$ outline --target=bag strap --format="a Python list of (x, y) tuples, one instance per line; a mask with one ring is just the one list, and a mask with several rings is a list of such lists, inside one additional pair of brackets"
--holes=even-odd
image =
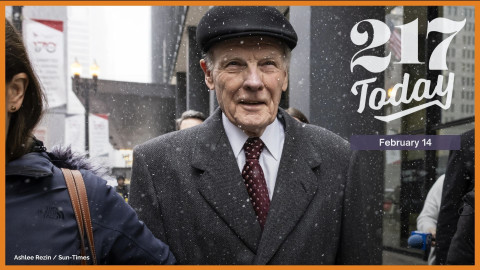
[[(82, 257), (86, 256), (85, 246), (84, 241), (84, 230), (83, 225), (84, 225), (82, 212), (81, 209), (80, 202), (71, 170), (62, 168), (62, 172), (63, 172), (69, 194), (75, 215), (77, 223), (80, 236), (80, 240), (81, 248), (80, 252)], [(81, 264), (84, 265), (86, 264), (86, 260), (81, 259)]]
[[(80, 235), (81, 251), (81, 256), (86, 257), (85, 240), (84, 242), (85, 230), (86, 230), (88, 240), (91, 251), (92, 256), (93, 264), (97, 264), (95, 248), (94, 246), (93, 231), (91, 221), (87, 195), (85, 185), (81, 173), (77, 170), (72, 170), (61, 168), (64, 175), (75, 215)], [(87, 261), (82, 259), (80, 264), (85, 265)]]
[(95, 248), (94, 243), (93, 232), (93, 228), (91, 222), (90, 212), (88, 203), (88, 199), (86, 190), (83, 178), (81, 174), (78, 170), (71, 170), (72, 174), (73, 174), (80, 200), (81, 209), (83, 214), (83, 219), (92, 256), (93, 264), (97, 264)]

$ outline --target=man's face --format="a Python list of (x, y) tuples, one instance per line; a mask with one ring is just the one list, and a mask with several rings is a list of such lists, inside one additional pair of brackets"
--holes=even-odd
[(211, 48), (213, 65), (212, 70), (208, 70), (203, 59), (200, 64), (205, 73), (205, 80), (209, 89), (216, 91), (217, 99), (222, 110), (230, 121), (241, 129), (249, 136), (261, 136), (266, 127), (275, 120), (277, 113), (282, 91), (287, 90), (288, 80), (285, 62), (285, 54), (282, 44), (276, 39), (268, 37), (243, 37), (223, 41)]

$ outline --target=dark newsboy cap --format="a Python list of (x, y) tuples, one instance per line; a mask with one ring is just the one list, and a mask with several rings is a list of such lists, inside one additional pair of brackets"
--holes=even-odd
[(282, 13), (273, 7), (261, 6), (217, 6), (212, 8), (203, 16), (198, 25), (196, 32), (196, 39), (203, 52), (206, 52), (217, 42), (233, 38), (245, 36), (268, 36), (276, 38), (282, 41), (291, 49), (295, 47), (298, 39), (295, 31), (292, 26)]

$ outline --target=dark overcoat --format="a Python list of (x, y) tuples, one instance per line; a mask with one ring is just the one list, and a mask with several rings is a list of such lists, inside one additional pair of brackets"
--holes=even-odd
[(475, 153), (474, 149), (475, 143), (475, 131), (473, 129), (461, 135), (461, 146), (460, 150), (454, 150), (450, 152), (443, 188), (441, 204), (437, 225), (436, 240), (436, 264), (445, 264), (452, 239), (457, 229), (457, 224), (460, 216), (461, 208), (463, 205), (462, 197), (466, 195), (469, 191), (473, 190), (475, 182), (475, 166), (474, 157)]
[(370, 264), (369, 245), (368, 225), (364, 213), (372, 208), (363, 203), (360, 185), (370, 183), (361, 183), (361, 176), (355, 174), (355, 157), (346, 141), (333, 133), (316, 126), (297, 122), (280, 108), (277, 116), (285, 128), (285, 140), (275, 187), (263, 233), (257, 220), (230, 144), (223, 127), (221, 110), (217, 109), (203, 124), (185, 130), (169, 133), (151, 140), (134, 148), (134, 158), (132, 175), (130, 203), (154, 234), (168, 244), (179, 264)]
[(446, 264), (455, 265), (475, 265), (475, 214), (474, 212), (475, 208), (474, 189), (465, 195), (463, 199), (464, 203), (457, 225), (457, 229), (453, 237), (448, 251)]

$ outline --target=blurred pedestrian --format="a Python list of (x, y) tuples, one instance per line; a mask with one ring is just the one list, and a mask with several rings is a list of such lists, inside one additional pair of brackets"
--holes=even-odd
[(286, 112), (296, 120), (304, 123), (309, 124), (308, 118), (299, 110), (293, 107), (289, 107), (289, 108), (285, 110)]
[(348, 142), (329, 131), (313, 125), (305, 125), (295, 120), (279, 106), (281, 95), (288, 88), (288, 69), (291, 51), (296, 46), (297, 38), (295, 31), (283, 14), (273, 7), (257, 6), (215, 6), (205, 14), (198, 24), (196, 39), (205, 56), (200, 62), (207, 88), (215, 91), (219, 107), (203, 124), (193, 128), (163, 135), (135, 147), (132, 173), (130, 202), (157, 237), (167, 242), (180, 264), (369, 264), (376, 260), (372, 253), (376, 235), (369, 234), (371, 224), (364, 218), (376, 209), (365, 204), (362, 184), (369, 184), (353, 172), (357, 164), (356, 156), (350, 149)]
[(120, 194), (124, 199), (125, 200), (128, 202), (128, 196), (129, 192), (128, 187), (125, 183), (125, 177), (120, 175), (120, 176), (117, 177), (117, 181), (116, 192)]
[(200, 124), (204, 122), (205, 118), (206, 119), (204, 114), (198, 111), (192, 110), (188, 110), (184, 112), (183, 112), (180, 118), (176, 119), (176, 128), (177, 130), (181, 130), (195, 126)]
[(474, 159), (475, 131), (473, 129), (461, 135), (461, 146), (460, 150), (452, 150), (449, 156), (443, 188), (441, 206), (437, 224), (436, 247), (436, 264), (445, 265), (451, 241), (457, 229), (457, 224), (459, 220), (461, 208), (463, 204), (462, 198), (470, 191), (474, 189), (475, 178), (474, 171)]
[(443, 173), (436, 181), (429, 191), (425, 200), (423, 208), (421, 212), (417, 218), (417, 230), (423, 232), (432, 234), (432, 246), (428, 258), (428, 264), (431, 265), (435, 264), (435, 244), (434, 239), (436, 238), (436, 234), (437, 222), (440, 209), (442, 193), (445, 175)]
[(95, 175), (91, 165), (82, 157), (74, 154), (68, 149), (60, 148), (53, 152), (46, 152), (44, 145), (31, 134), (40, 119), (43, 111), (45, 97), (38, 80), (33, 71), (20, 35), (16, 32), (10, 22), (6, 21), (5, 32), (6, 85), (5, 89), (6, 105), (6, 204), (5, 232), (6, 242), (5, 264), (80, 264), (80, 234), (64, 176), (60, 168), (79, 169), (85, 182), (90, 210), (95, 249), (90, 245), (86, 260), (92, 261), (94, 253), (98, 264), (171, 264), (176, 262), (167, 245), (154, 237), (149, 229), (140, 221), (131, 207), (117, 195), (112, 187), (106, 185), (106, 181)]
[(464, 204), (462, 209), (460, 212), (460, 216), (457, 224), (457, 228), (450, 245), (447, 256), (446, 264), (453, 265), (475, 265), (475, 216), (474, 211), (475, 207), (474, 190), (472, 190), (463, 197)]

